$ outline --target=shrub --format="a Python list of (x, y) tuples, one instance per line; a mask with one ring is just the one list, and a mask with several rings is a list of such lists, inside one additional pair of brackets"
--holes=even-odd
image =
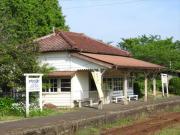
[(22, 116), (25, 115), (25, 105), (21, 102), (19, 103), (13, 103), (11, 109), (11, 114), (18, 116)]
[(180, 78), (176, 77), (175, 77), (171, 79), (169, 83), (169, 91), (170, 93), (180, 95)]
[(14, 102), (14, 100), (10, 98), (5, 98), (7, 97), (3, 98), (0, 98), (0, 115), (4, 116), (5, 115), (9, 114), (11, 111), (12, 105)]

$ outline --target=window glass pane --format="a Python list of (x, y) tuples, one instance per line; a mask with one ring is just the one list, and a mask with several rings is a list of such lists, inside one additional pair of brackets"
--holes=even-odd
[(71, 90), (71, 79), (61, 79), (61, 91), (66, 92), (70, 92)]
[(46, 81), (45, 86), (45, 90), (44, 88), (43, 92), (57, 92), (57, 79), (48, 79), (50, 80)]

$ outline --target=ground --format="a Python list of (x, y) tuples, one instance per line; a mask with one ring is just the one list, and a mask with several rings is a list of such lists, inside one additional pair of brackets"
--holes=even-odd
[[(175, 124), (180, 124), (180, 112), (174, 112), (172, 113), (161, 113), (154, 115), (153, 115), (142, 121), (137, 121), (132, 124), (128, 126), (122, 127), (118, 127), (106, 130), (101, 133), (101, 135), (148, 135), (154, 135), (160, 130), (169, 126), (171, 126)], [(180, 129), (180, 127), (176, 127)], [(168, 134), (171, 135), (173, 134)], [(180, 131), (178, 132), (180, 133)]]
[[(74, 112), (71, 112), (59, 115), (47, 117), (21, 120), (17, 121), (0, 123), (0, 132), (2, 135), (11, 134), (18, 134), (18, 133), (31, 134), (36, 135), (36, 134), (40, 135), (40, 133), (43, 134), (43, 132), (50, 132), (55, 134), (66, 131), (68, 128), (72, 131), (76, 130), (74, 129), (79, 129), (79, 127), (83, 127), (90, 124), (91, 123), (101, 125), (101, 121), (103, 124), (103, 122), (116, 119), (122, 119), (122, 118), (135, 113), (140, 113), (141, 110), (145, 110), (149, 112), (151, 112), (154, 106), (156, 106), (160, 107), (161, 105), (162, 104), (167, 105), (171, 105), (175, 103), (180, 105), (180, 98), (178, 95), (177, 97), (158, 99), (154, 100), (150, 100), (147, 102), (142, 101), (144, 100), (134, 101), (130, 102), (129, 105), (123, 105), (122, 103), (105, 105), (103, 106), (103, 110), (97, 110), (97, 107), (90, 108), (86, 107)], [(157, 110), (162, 109), (162, 108), (157, 108), (159, 109)]]

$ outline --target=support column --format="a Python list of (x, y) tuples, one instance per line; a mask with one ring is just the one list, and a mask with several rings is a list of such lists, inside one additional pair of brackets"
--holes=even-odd
[(166, 92), (168, 98), (169, 96), (169, 92), (168, 83), (166, 83)]
[(96, 85), (99, 97), (98, 108), (99, 109), (101, 110), (103, 105), (104, 98), (104, 94), (102, 88), (102, 73), (99, 69), (98, 71), (92, 71), (91, 73), (93, 77), (94, 81)]
[(147, 102), (147, 97), (148, 99), (147, 95), (148, 97), (148, 89), (147, 91), (148, 84), (148, 80), (147, 75), (145, 75), (144, 86), (145, 91), (144, 95), (145, 93), (144, 97), (144, 101)]
[(128, 97), (127, 98), (128, 94), (127, 95), (128, 88), (128, 80), (127, 73), (125, 73), (124, 78), (124, 89), (123, 87), (124, 93), (124, 98), (125, 96), (124, 100), (124, 104), (127, 105), (128, 103), (128, 99), (127, 101)]
[(165, 96), (164, 85), (162, 82), (162, 96), (164, 97)]
[(157, 78), (153, 77), (153, 92), (154, 98), (156, 95), (156, 79)]

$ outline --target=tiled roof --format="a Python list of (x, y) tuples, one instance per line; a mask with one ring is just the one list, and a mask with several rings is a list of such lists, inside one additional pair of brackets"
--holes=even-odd
[(85, 52), (101, 54), (119, 55), (122, 56), (131, 56), (129, 52), (125, 51), (102, 42), (95, 39), (93, 39), (81, 33), (67, 32), (66, 32), (59, 31), (55, 33), (38, 39), (36, 41), (39, 43), (41, 52), (55, 52), (68, 50), (81, 52)]
[[(97, 54), (87, 53), (78, 53), (79, 55), (93, 59), (97, 60), (101, 62), (106, 62), (104, 63), (112, 64), (112, 67), (115, 66), (119, 68), (125, 68), (142, 69), (160, 69), (165, 68), (159, 65), (155, 64), (154, 64), (140, 60), (129, 57), (118, 56), (108, 55)], [(81, 58), (83, 58), (82, 56)]]

